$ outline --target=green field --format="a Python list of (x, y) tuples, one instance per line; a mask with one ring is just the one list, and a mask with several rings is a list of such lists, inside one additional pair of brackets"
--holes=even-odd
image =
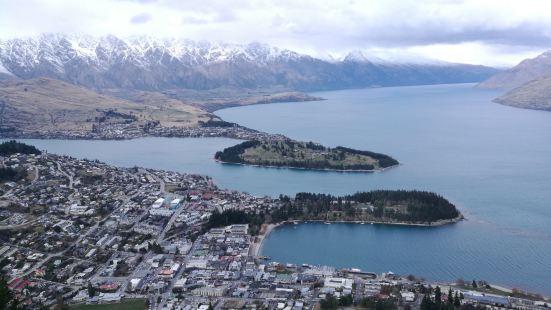
[(132, 300), (127, 300), (120, 303), (105, 304), (85, 305), (74, 305), (69, 307), (69, 309), (74, 310), (142, 310), (146, 307), (144, 299), (136, 299)]

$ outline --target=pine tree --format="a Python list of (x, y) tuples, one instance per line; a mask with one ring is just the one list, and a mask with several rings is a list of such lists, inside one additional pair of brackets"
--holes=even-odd
[(439, 303), (440, 305), (442, 300), (441, 297), (442, 297), (441, 294), (441, 290), (439, 286), (437, 286), (435, 290), (435, 303), (439, 305)]
[(96, 291), (95, 286), (94, 288), (90, 282), (88, 282), (88, 286), (87, 289), (89, 297), (93, 297), (95, 295)]
[(420, 310), (431, 310), (432, 306), (432, 302), (428, 294), (425, 294), (423, 298), (420, 306)]
[(454, 300), (454, 305), (457, 309), (458, 308), (461, 306), (460, 298), (458, 293), (456, 290)]
[(450, 287), (448, 291), (448, 296), (447, 303), (449, 304), (453, 304), (453, 295), (451, 287)]
[(475, 280), (472, 281), (472, 286), (473, 288), (477, 288), (478, 286)]
[(9, 290), (7, 282), (4, 277), (0, 277), (0, 309), (3, 310), (8, 308), (8, 305), (13, 298), (13, 293)]

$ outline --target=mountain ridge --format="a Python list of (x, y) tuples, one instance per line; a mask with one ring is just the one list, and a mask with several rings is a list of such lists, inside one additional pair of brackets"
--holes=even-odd
[(538, 110), (551, 111), (551, 76), (548, 76), (530, 81), (518, 87), (511, 90), (505, 94), (493, 100), (496, 102), (505, 105), (521, 108), (532, 109)]
[(498, 89), (511, 90), (533, 80), (539, 79), (549, 75), (551, 75), (551, 49), (533, 58), (525, 59), (512, 68), (505, 70), (494, 75), (477, 85), (478, 88), (491, 89)]
[(0, 40), (0, 61), (8, 72), (17, 77), (24, 79), (47, 77), (94, 89), (118, 88), (148, 90), (162, 90), (180, 88), (205, 90), (226, 86), (242, 88), (261, 88), (282, 87), (291, 90), (307, 91), (351, 88), (448, 83), (477, 82), (495, 73), (496, 69), (482, 66), (458, 64), (413, 64), (403, 63), (395, 64), (376, 61), (361, 61), (349, 58), (333, 62), (256, 42), (245, 44), (237, 44), (169, 38), (135, 37), (122, 39), (112, 35), (101, 37), (54, 34), (45, 34), (37, 37)]

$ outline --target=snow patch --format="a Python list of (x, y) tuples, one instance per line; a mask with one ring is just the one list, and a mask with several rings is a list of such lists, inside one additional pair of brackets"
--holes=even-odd
[(451, 65), (451, 63), (430, 58), (420, 54), (403, 51), (381, 50), (373, 49), (371, 50), (356, 50), (351, 52), (342, 59), (342, 61), (352, 61), (385, 65), (423, 65), (444, 66)]
[(2, 63), (1, 59), (0, 61), (0, 73), (4, 74), (13, 75), (12, 73), (8, 71)]

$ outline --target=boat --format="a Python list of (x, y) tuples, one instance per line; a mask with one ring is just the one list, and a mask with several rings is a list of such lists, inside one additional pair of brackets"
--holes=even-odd
[(328, 225), (332, 224), (330, 222), (325, 222), (324, 224)]

